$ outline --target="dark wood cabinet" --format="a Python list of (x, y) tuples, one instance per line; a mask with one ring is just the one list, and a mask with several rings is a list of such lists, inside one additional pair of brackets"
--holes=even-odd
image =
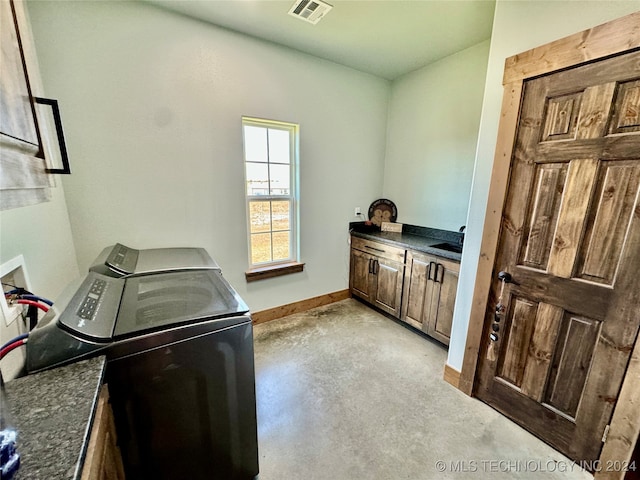
[(357, 237), (352, 237), (350, 261), (350, 293), (356, 296), (418, 329), (447, 345), (450, 338), (459, 272), (459, 263), (436, 256)]
[(350, 287), (351, 293), (372, 304), (372, 294), (373, 288), (371, 274), (372, 276), (372, 262), (373, 256), (352, 247), (350, 257)]
[(405, 250), (400, 248), (373, 241), (352, 237), (352, 243), (350, 265), (350, 289), (352, 294), (357, 296), (386, 312), (399, 318), (401, 309), (402, 287), (404, 274), (404, 264)]
[(459, 269), (458, 263), (435, 256), (409, 250), (407, 254), (406, 267), (404, 281), (402, 313), (401, 319), (416, 328), (421, 330), (445, 344), (449, 344), (458, 279)]
[(436, 265), (436, 270), (433, 274), (433, 290), (431, 296), (431, 306), (428, 319), (427, 333), (431, 336), (448, 345), (450, 340), (453, 317), (460, 265), (455, 262), (438, 258)]

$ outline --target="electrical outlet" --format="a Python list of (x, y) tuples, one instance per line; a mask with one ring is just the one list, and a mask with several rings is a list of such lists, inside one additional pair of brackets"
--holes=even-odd
[[(27, 274), (26, 267), (23, 256), (20, 255), (5, 263), (0, 266), (0, 277), (3, 284), (3, 291), (9, 291), (13, 288), (12, 286), (22, 287), (28, 290), (31, 290), (30, 282)], [(17, 318), (21, 315), (23, 309), (21, 305), (8, 305), (4, 295), (0, 301), (0, 307), (7, 326), (11, 324)]]
[(361, 208), (359, 207), (355, 207), (355, 216), (357, 216), (361, 215)]

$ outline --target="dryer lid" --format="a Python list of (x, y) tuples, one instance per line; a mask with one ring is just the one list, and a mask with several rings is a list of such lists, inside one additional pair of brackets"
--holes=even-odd
[(157, 330), (165, 330), (186, 324), (244, 315), (248, 311), (248, 307), (231, 286), (227, 283), (218, 270), (193, 270), (127, 278), (114, 331), (114, 339), (129, 337)]
[(186, 270), (221, 269), (218, 265), (210, 256), (204, 248), (190, 247), (174, 247), (170, 248), (145, 249), (139, 251), (137, 262), (133, 274), (155, 273)]
[(137, 250), (118, 243), (110, 250), (104, 263), (108, 268), (119, 275), (126, 276), (196, 269), (221, 269), (218, 265), (209, 255), (205, 249), (196, 247), (183, 247), (161, 248)]

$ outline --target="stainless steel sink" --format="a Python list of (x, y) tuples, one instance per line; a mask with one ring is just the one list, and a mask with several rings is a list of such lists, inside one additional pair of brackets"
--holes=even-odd
[(462, 246), (460, 245), (445, 242), (445, 243), (436, 244), (431, 246), (433, 248), (444, 250), (455, 253), (462, 253)]

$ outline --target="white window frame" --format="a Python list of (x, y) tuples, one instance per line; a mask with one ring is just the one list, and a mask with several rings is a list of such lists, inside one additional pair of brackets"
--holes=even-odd
[[(299, 125), (291, 123), (243, 116), (242, 121), (243, 149), (243, 162), (245, 193), (247, 236), (247, 250), (249, 270), (281, 266), (299, 262), (299, 178), (298, 174), (299, 158)], [(289, 195), (249, 195), (247, 180), (245, 134), (245, 126), (250, 126), (288, 131), (290, 135), (290, 164), (290, 184)], [(285, 259), (272, 260), (267, 262), (253, 263), (251, 252), (251, 228), (250, 203), (254, 201), (289, 201), (290, 205), (289, 232), (289, 258)]]

